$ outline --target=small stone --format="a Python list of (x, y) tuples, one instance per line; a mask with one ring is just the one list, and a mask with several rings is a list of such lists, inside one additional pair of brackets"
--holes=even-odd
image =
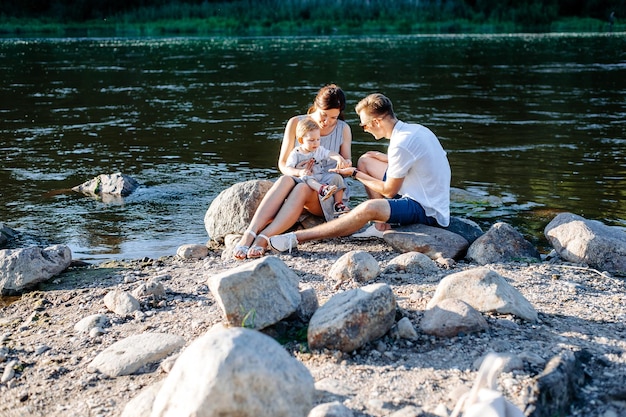
[(95, 327), (91, 329), (90, 328), (89, 335), (91, 338), (95, 338), (100, 336), (104, 334), (104, 330), (99, 327)]
[(18, 360), (13, 360), (9, 362), (8, 362), (0, 379), (1, 384), (2, 383), (6, 383), (14, 378), (15, 374), (15, 372), (14, 367), (18, 364)]

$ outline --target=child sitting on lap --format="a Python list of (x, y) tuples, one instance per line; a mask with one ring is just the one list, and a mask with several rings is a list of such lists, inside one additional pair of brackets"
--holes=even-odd
[(334, 195), (334, 209), (335, 215), (340, 215), (348, 212), (349, 208), (342, 202), (345, 186), (342, 175), (326, 171), (322, 171), (322, 161), (329, 159), (333, 159), (339, 164), (345, 164), (346, 162), (340, 154), (330, 151), (320, 145), (320, 129), (317, 123), (311, 117), (306, 117), (299, 121), (296, 128), (296, 135), (299, 146), (293, 149), (289, 155), (287, 160), (286, 165), (294, 168), (305, 166), (301, 170), (302, 174), (298, 177), (292, 177), (298, 182), (305, 182), (311, 188), (319, 193), (322, 202)]

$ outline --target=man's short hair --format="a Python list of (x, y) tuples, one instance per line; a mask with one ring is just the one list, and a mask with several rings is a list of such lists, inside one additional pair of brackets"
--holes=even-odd
[(358, 115), (361, 111), (365, 110), (366, 114), (373, 117), (383, 117), (389, 115), (395, 118), (395, 114), (393, 110), (393, 106), (391, 100), (384, 95), (379, 93), (373, 93), (360, 100), (355, 109)]

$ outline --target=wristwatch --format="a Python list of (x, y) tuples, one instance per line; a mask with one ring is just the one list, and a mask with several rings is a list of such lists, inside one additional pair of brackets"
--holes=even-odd
[(359, 172), (357, 168), (355, 168), (352, 173), (351, 176), (351, 178), (356, 179), (356, 176), (358, 172)]

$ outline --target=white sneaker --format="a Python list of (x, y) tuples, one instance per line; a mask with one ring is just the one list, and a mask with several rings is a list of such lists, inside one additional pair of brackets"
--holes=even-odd
[(383, 238), (384, 234), (383, 232), (376, 229), (375, 225), (373, 223), (372, 225), (368, 227), (368, 228), (361, 232), (350, 235), (354, 238), (361, 239), (374, 238), (372, 237), (379, 238)]
[(290, 254), (293, 248), (297, 249), (298, 243), (295, 233), (291, 232), (289, 233), (283, 234), (270, 237), (269, 242), (270, 246), (275, 250), (279, 252), (289, 251)]

